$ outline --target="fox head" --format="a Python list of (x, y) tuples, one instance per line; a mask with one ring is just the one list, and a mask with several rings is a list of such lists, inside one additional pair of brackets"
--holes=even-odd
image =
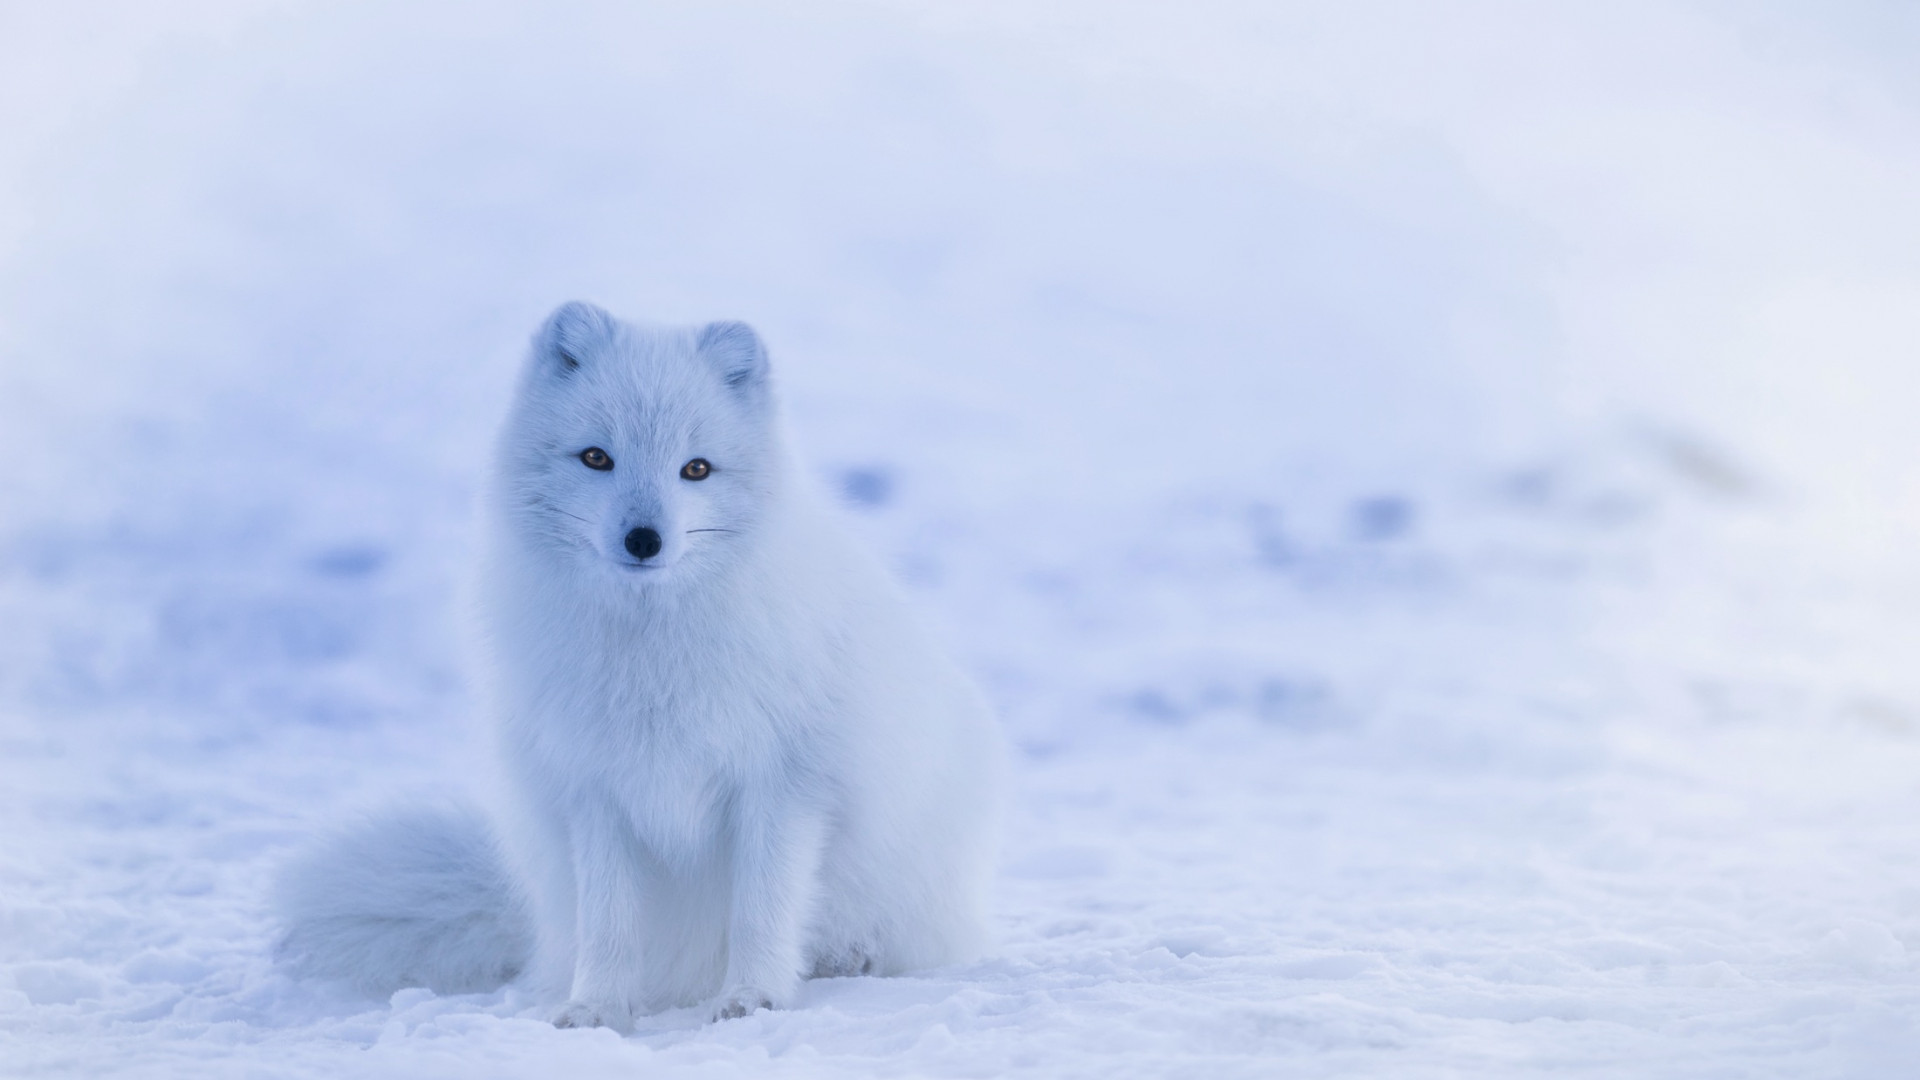
[(537, 332), (502, 439), (497, 466), (498, 499), (518, 539), (557, 558), (644, 585), (679, 579), (720, 563), (760, 527), (775, 488), (779, 457), (766, 349), (757, 334), (743, 322), (717, 322), (690, 329), (625, 323), (591, 304), (573, 302), (556, 309)]

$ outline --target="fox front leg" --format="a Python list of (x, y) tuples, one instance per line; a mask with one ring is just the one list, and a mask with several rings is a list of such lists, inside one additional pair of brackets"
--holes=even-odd
[(554, 1025), (561, 1028), (605, 1026), (624, 1034), (632, 1030), (641, 966), (645, 857), (629, 827), (610, 807), (598, 812), (581, 814), (574, 820), (570, 837), (576, 893), (574, 974), (568, 1002), (552, 1017)]
[(746, 1016), (759, 1009), (785, 1007), (801, 982), (804, 945), (802, 935), (816, 898), (825, 824), (817, 814), (796, 814), (792, 809), (745, 806), (734, 822), (732, 861), (733, 884), (729, 916), (728, 957), (722, 992), (712, 1006), (714, 1021)]

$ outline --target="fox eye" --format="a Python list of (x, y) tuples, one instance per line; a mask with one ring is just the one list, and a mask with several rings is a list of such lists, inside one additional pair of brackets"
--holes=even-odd
[(686, 463), (680, 472), (681, 478), (692, 481), (704, 480), (711, 472), (712, 468), (709, 462), (702, 458), (695, 458)]
[(598, 447), (589, 447), (578, 455), (581, 462), (590, 468), (599, 471), (607, 471), (612, 469), (614, 465), (613, 459), (602, 449)]

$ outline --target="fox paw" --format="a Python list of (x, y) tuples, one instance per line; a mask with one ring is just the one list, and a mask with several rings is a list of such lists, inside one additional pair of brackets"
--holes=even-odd
[(875, 967), (874, 960), (861, 949), (850, 948), (843, 951), (816, 956), (810, 977), (815, 979), (863, 976), (872, 974)]
[(631, 1026), (631, 1019), (626, 1010), (607, 1004), (596, 1004), (579, 1001), (570, 1001), (559, 1009), (551, 1019), (554, 1026), (561, 1029), (607, 1027), (624, 1034)]
[(714, 1022), (747, 1016), (761, 1009), (770, 1009), (774, 1007), (771, 996), (764, 992), (748, 987), (742, 987), (722, 994), (715, 1001), (711, 1017)]

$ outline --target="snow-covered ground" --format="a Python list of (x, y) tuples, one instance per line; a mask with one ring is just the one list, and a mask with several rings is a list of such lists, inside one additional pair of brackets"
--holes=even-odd
[[(1920, 17), (1899, 3), (919, 5), (242, 4), (5, 5), (0, 23), (0, 1076), (894, 1076), (1906, 1076), (1920, 1063), (1920, 204)], [(910, 978), (816, 981), (796, 1009), (708, 1026), (692, 1013), (653, 1017), (633, 1036), (552, 1029), (514, 993), (369, 1002), (276, 971), (262, 896), (275, 863), (315, 829), (395, 795), (456, 789), (480, 752), (462, 645), (473, 494), (524, 338), (548, 307), (581, 296), (636, 318), (749, 318), (768, 337), (802, 448), (1004, 711), (1018, 778), (988, 959)]]

